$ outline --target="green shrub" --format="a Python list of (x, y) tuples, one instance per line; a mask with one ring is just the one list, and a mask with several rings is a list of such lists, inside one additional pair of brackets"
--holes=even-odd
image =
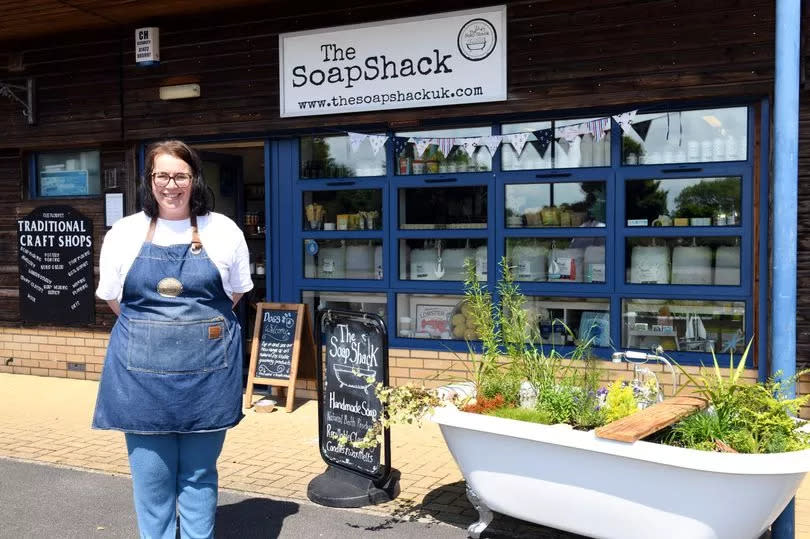
[(630, 415), (638, 411), (638, 404), (635, 398), (632, 387), (624, 384), (621, 380), (616, 380), (611, 386), (608, 391), (606, 402), (605, 419), (608, 423)]
[(509, 407), (501, 407), (487, 413), (487, 415), (516, 420), (544, 424), (550, 424), (555, 423), (544, 410)]

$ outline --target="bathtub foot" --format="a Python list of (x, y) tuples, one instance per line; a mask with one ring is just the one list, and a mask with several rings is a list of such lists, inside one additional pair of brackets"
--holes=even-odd
[(493, 512), (486, 506), (477, 494), (468, 486), (466, 490), (466, 494), (469, 501), (479, 513), (479, 520), (467, 527), (468, 535), (471, 539), (479, 539), (481, 534), (489, 525), (492, 521), (494, 516)]

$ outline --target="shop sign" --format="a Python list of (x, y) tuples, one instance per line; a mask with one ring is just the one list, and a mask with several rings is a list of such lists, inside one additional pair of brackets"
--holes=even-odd
[(23, 321), (57, 323), (55, 324), (91, 323), (95, 321), (94, 297), (92, 221), (71, 207), (67, 206), (45, 206), (36, 209), (18, 222), (19, 282), (20, 314)]
[(282, 34), (279, 38), (280, 62), (280, 117), (289, 117), (452, 105), (506, 100), (506, 7), (501, 6), (356, 25)]

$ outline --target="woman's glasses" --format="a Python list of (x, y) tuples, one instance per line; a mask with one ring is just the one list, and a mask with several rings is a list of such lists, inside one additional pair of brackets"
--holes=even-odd
[(155, 184), (159, 187), (166, 187), (172, 179), (178, 187), (187, 187), (190, 183), (193, 177), (191, 174), (185, 173), (179, 173), (172, 175), (167, 173), (160, 172), (156, 173), (152, 173), (152, 178)]

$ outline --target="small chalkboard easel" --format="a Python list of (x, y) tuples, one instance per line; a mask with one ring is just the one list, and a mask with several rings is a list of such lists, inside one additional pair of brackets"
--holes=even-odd
[(254, 331), (252, 340), (250, 360), (244, 404), (245, 408), (252, 408), (254, 385), (261, 385), (286, 388), (286, 411), (291, 412), (293, 407), (298, 366), (301, 359), (314, 363), (315, 359), (315, 348), (312, 328), (307, 304), (269, 303), (258, 303)]

